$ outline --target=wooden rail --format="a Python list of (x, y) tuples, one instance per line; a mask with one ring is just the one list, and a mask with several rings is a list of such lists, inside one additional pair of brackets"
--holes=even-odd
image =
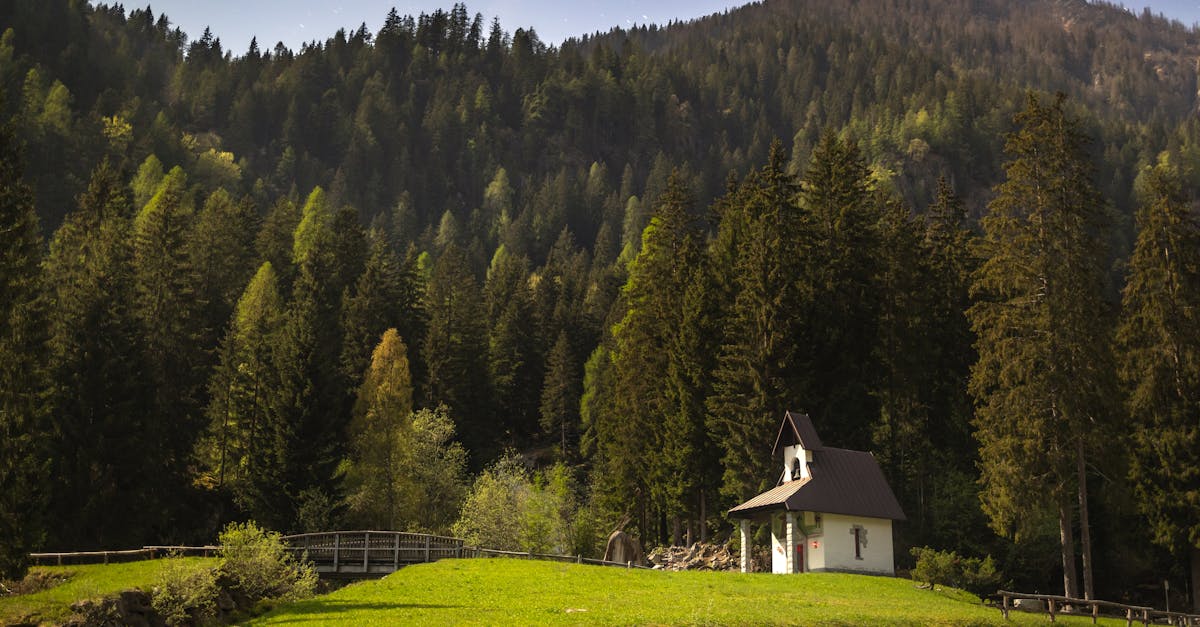
[(579, 555), (574, 556), (497, 550), (474, 547), (464, 547), (464, 557), (503, 557), (533, 559), (571, 563), (623, 567), (629, 569), (642, 569), (651, 570), (654, 568), (635, 564), (631, 562), (624, 562), (606, 561), (601, 559), (585, 558)]
[(197, 555), (207, 557), (215, 554), (220, 548), (215, 546), (157, 546), (145, 546), (139, 549), (98, 551), (30, 553), (29, 556), (34, 565), (63, 565), (136, 561), (164, 557), (182, 555)]
[(1011, 602), (1018, 599), (1028, 599), (1046, 602), (1046, 610), (1052, 623), (1056, 620), (1056, 614), (1063, 613), (1064, 606), (1085, 607), (1091, 608), (1088, 614), (1070, 613), (1074, 615), (1090, 615), (1094, 625), (1100, 617), (1100, 607), (1111, 608), (1123, 611), (1127, 626), (1131, 627), (1136, 620), (1146, 627), (1164, 617), (1167, 625), (1190, 626), (1200, 625), (1200, 614), (1190, 614), (1178, 612), (1168, 612), (1144, 606), (1137, 606), (1102, 600), (1089, 600), (1051, 595), (1028, 594), (999, 590), (996, 594), (1001, 597), (1001, 609), (1006, 621), (1013, 606)]

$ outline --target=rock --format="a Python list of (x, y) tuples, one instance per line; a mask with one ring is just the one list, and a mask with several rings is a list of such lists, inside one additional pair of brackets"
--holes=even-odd
[(1045, 602), (1037, 599), (1015, 599), (1013, 603), (1014, 608), (1022, 611), (1043, 613), (1047, 611)]
[(621, 563), (631, 562), (638, 565), (643, 565), (646, 561), (640, 544), (636, 539), (622, 531), (613, 531), (608, 540), (604, 560)]
[(683, 570), (711, 570), (732, 571), (740, 569), (740, 554), (731, 550), (728, 546), (703, 543), (695, 543), (688, 547), (660, 547), (653, 550), (648, 558), (658, 569), (678, 571)]

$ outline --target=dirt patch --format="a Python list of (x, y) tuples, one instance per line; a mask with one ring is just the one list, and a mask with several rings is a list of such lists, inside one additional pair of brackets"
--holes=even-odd
[(0, 580), (0, 596), (14, 596), (35, 593), (55, 587), (64, 583), (70, 579), (74, 573), (69, 571), (63, 572), (51, 572), (36, 570), (32, 570), (20, 581)]

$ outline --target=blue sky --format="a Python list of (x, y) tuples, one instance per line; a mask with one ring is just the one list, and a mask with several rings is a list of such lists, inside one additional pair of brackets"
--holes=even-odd
[[(193, 39), (199, 37), (206, 25), (210, 26), (225, 48), (236, 54), (244, 53), (252, 36), (257, 36), (261, 48), (270, 49), (278, 40), (295, 50), (304, 42), (315, 40), (323, 41), (341, 27), (352, 29), (365, 22), (369, 30), (376, 32), (393, 5), (401, 14), (418, 14), (452, 6), (453, 0), (147, 0), (156, 14), (164, 12)], [(693, 19), (743, 4), (740, 0), (475, 0), (466, 3), (470, 14), (482, 13), (486, 21), (498, 16), (504, 29), (510, 32), (519, 27), (533, 27), (545, 43), (556, 45), (569, 36), (647, 23), (664, 24), (673, 19)], [(1124, 3), (1139, 12), (1145, 6), (1190, 25), (1200, 21), (1200, 0), (1128, 0)], [(144, 6), (139, 0), (126, 1), (126, 7)]]

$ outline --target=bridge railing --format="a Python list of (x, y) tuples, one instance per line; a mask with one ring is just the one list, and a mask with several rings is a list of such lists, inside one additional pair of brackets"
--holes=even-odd
[(435, 561), (447, 558), (462, 557), (464, 541), (458, 538), (403, 532), (365, 530), (312, 533), (284, 536), (283, 540), (290, 545), (290, 549), (298, 558), (303, 557), (315, 564), (319, 570), (352, 573), (389, 572), (403, 565)]

